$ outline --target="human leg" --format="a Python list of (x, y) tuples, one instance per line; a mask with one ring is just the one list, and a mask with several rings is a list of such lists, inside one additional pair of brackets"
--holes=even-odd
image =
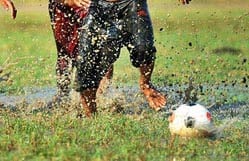
[(51, 24), (55, 40), (57, 52), (56, 72), (57, 92), (56, 96), (52, 102), (56, 102), (64, 99), (68, 100), (71, 89), (71, 79), (73, 70), (78, 53), (78, 30), (81, 25), (81, 20), (86, 16), (86, 11), (80, 8), (73, 8), (58, 2), (54, 0), (49, 0), (49, 11), (51, 22)]
[(140, 73), (140, 78), (139, 82), (140, 88), (148, 102), (150, 107), (156, 110), (157, 111), (161, 109), (166, 103), (166, 96), (161, 93), (152, 85), (151, 80), (151, 76), (153, 71), (154, 65), (154, 63), (152, 63), (147, 65), (147, 64), (142, 65), (139, 67)]
[[(105, 75), (100, 82), (98, 87), (96, 88), (90, 88), (83, 90), (80, 93), (81, 101), (85, 115), (87, 116), (85, 117), (90, 117), (94, 116), (97, 112), (97, 110), (96, 97), (97, 93), (102, 94), (104, 90), (110, 81), (112, 77), (113, 73), (113, 66), (111, 66), (108, 71), (107, 71)], [(82, 117), (81, 114), (80, 117)]]
[(154, 45), (154, 40), (153, 29), (146, 1), (132, 2), (135, 3), (139, 3), (139, 4), (132, 5), (136, 7), (129, 10), (134, 10), (138, 11), (127, 15), (131, 15), (137, 21), (127, 25), (131, 28), (127, 30), (131, 32), (131, 43), (134, 48), (128, 48), (131, 54), (130, 56), (133, 66), (139, 68), (140, 74), (140, 78), (139, 82), (140, 88), (147, 100), (151, 108), (155, 109), (157, 111), (161, 109), (166, 103), (166, 97), (156, 89), (153, 85), (151, 81), (151, 77), (153, 72), (156, 55), (156, 49)]
[(97, 8), (90, 8), (90, 12), (85, 19), (84, 24), (85, 22), (85, 28), (82, 29), (80, 33), (79, 54), (79, 59), (77, 59), (78, 63), (77, 70), (77, 84), (76, 91), (80, 92), (82, 105), (86, 116), (90, 117), (97, 112), (96, 103), (96, 95), (97, 91), (101, 91), (101, 84), (107, 79), (111, 79), (113, 72), (113, 64), (119, 56), (120, 48), (120, 44), (118, 44), (114, 41), (109, 41), (108, 36), (102, 36), (106, 34), (107, 29), (104, 22), (104, 18), (101, 17), (101, 14), (98, 14), (99, 10), (94, 10)]
[(89, 88), (85, 90), (84, 90), (81, 92), (80, 93), (81, 101), (85, 115), (86, 117), (90, 117), (95, 116), (93, 115), (97, 113), (96, 97), (97, 89), (98, 88)]

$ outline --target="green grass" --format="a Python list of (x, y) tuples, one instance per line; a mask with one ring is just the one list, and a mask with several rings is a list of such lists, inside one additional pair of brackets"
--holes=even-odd
[[(170, 146), (171, 138), (169, 131), (167, 119), (149, 109), (140, 115), (134, 115), (130, 116), (103, 111), (94, 119), (86, 119), (80, 120), (73, 117), (70, 113), (64, 114), (64, 110), (47, 114), (42, 113), (34, 114), (26, 113), (25, 105), (20, 112), (11, 112), (0, 109), (0, 160), (116, 160), (153, 160), (157, 161), (164, 160), (247, 160), (249, 152), (248, 117), (237, 121), (223, 131), (223, 137), (215, 140), (205, 139), (190, 139), (176, 138)], [(233, 100), (248, 100), (248, 88), (244, 88), (248, 84), (249, 70), (249, 29), (248, 2), (240, 0), (208, 0), (194, 1), (188, 6), (180, 6), (174, 1), (149, 0), (156, 42), (155, 44), (158, 50), (156, 64), (153, 76), (153, 80), (157, 86), (166, 86), (170, 84), (186, 84), (190, 76), (194, 78), (195, 83), (202, 84), (213, 84), (230, 85), (236, 81), (238, 85), (243, 87), (243, 91), (233, 90), (234, 94), (226, 93)], [(0, 92), (16, 94), (23, 91), (23, 87), (55, 86), (55, 71), (56, 52), (47, 9), (47, 1), (28, 1), (17, 2), (18, 16), (13, 22), (8, 13), (0, 9), (0, 66), (5, 67), (4, 73), (12, 72), (9, 82), (0, 82)], [(138, 77), (138, 71), (130, 65), (128, 52), (124, 49), (119, 60), (115, 64), (114, 84), (129, 85), (137, 85)], [(224, 120), (215, 120), (216, 125), (221, 125)], [(224, 50), (225, 46), (232, 50)], [(237, 52), (232, 52), (234, 48)], [(242, 80), (246, 78), (246, 83)]]
[(176, 138), (171, 145), (171, 137), (169, 133), (167, 121), (156, 114), (147, 113), (142, 116), (134, 116), (130, 117), (122, 115), (113, 115), (106, 113), (101, 113), (101, 116), (91, 119), (79, 120), (71, 118), (67, 116), (53, 117), (41, 114), (24, 117), (17, 115), (12, 116), (10, 115), (0, 117), (2, 121), (6, 122), (1, 127), (1, 140), (0, 151), (2, 160), (81, 160), (158, 160), (173, 160), (174, 157), (177, 160), (236, 160), (239, 156), (240, 160), (245, 160), (248, 155), (248, 121), (239, 121), (224, 131), (223, 138), (214, 140), (193, 138), (193, 139)]
[[(55, 45), (49, 21), (48, 13), (46, 13), (46, 10), (34, 12), (36, 10), (30, 11), (21, 10), (16, 20), (12, 20), (6, 15), (1, 15), (1, 22), (4, 24), (0, 26), (0, 35), (4, 38), (0, 40), (1, 45), (0, 47), (1, 55), (0, 64), (14, 64), (6, 69), (6, 73), (11, 71), (11, 80), (14, 80), (8, 83), (8, 87), (4, 84), (0, 86), (1, 91), (20, 91), (23, 87), (32, 85), (33, 86), (55, 85), (54, 84), (55, 77), (54, 74), (56, 55)], [(6, 60), (10, 60), (7, 63)]]
[[(151, 6), (151, 14), (154, 26), (155, 37), (156, 41), (155, 44), (158, 50), (155, 71), (153, 74), (153, 80), (156, 84), (161, 85), (178, 82), (183, 83), (188, 81), (188, 77), (192, 76), (199, 83), (208, 82), (212, 83), (226, 81), (230, 83), (235, 81), (239, 82), (249, 75), (248, 69), (249, 63), (241, 63), (245, 60), (248, 60), (249, 50), (248, 38), (249, 14), (246, 8), (249, 4), (244, 2), (238, 3), (232, 7), (224, 7), (223, 1), (206, 3), (206, 1), (194, 3), (188, 6), (178, 6), (177, 3), (167, 1), (163, 2), (156, 1), (150, 2)], [(7, 72), (12, 71), (12, 81), (7, 85), (0, 85), (0, 91), (21, 91), (23, 87), (30, 86), (55, 86), (55, 72), (54, 70), (56, 57), (56, 53), (54, 41), (51, 30), (49, 18), (47, 10), (47, 4), (41, 2), (25, 6), (21, 2), (18, 17), (13, 22), (5, 11), (0, 17), (2, 23), (0, 27), (1, 44), (0, 48), (1, 54), (0, 65), (8, 58), (11, 58), (9, 63), (18, 63), (5, 71)], [(138, 75), (138, 71), (130, 65), (128, 54), (124, 48), (120, 58), (115, 65), (115, 69), (114, 82), (120, 84), (132, 84), (137, 83)], [(214, 53), (213, 50), (228, 47), (232, 49), (237, 49), (238, 53), (225, 52)], [(181, 68), (177, 68), (180, 64)]]

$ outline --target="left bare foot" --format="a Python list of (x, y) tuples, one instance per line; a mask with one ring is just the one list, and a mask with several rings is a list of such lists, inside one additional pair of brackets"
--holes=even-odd
[(153, 87), (150, 85), (145, 85), (141, 88), (142, 90), (142, 91), (146, 98), (148, 102), (150, 107), (157, 111), (159, 111), (164, 105), (165, 107), (165, 105), (167, 101), (166, 96), (161, 93)]

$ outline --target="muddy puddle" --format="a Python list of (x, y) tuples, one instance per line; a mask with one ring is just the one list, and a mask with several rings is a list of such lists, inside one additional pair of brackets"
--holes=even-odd
[[(249, 92), (248, 88), (241, 87), (227, 86), (216, 86), (204, 85), (202, 86), (195, 89), (197, 89), (195, 94), (191, 94), (197, 97), (195, 101), (207, 107), (211, 112), (213, 116), (217, 119), (223, 119), (237, 117), (248, 117), (249, 113)], [(150, 109), (144, 97), (137, 86), (121, 86), (111, 85), (101, 94), (99, 94), (97, 99), (98, 107), (99, 111), (106, 111), (115, 113), (132, 114), (140, 114), (145, 111), (149, 111)], [(45, 87), (43, 88), (25, 88), (25, 94), (17, 96), (13, 95), (0, 94), (0, 107), (7, 109), (9, 108), (14, 110), (21, 105), (24, 110), (27, 106), (27, 111), (46, 107), (47, 103), (52, 100), (53, 97), (56, 93), (56, 87)], [(167, 96), (168, 100), (167, 104), (160, 113), (165, 116), (166, 116), (172, 108), (176, 108), (179, 104), (183, 103), (185, 98), (186, 90), (188, 86), (171, 85), (166, 87), (156, 87)], [(71, 92), (72, 102), (69, 104), (79, 105), (79, 95), (75, 92)], [(71, 109), (73, 110), (76, 108), (72, 105)]]

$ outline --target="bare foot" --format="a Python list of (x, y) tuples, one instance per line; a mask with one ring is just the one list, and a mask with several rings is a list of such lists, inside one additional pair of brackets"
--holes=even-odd
[(146, 85), (142, 88), (141, 88), (148, 102), (150, 107), (157, 111), (159, 111), (164, 105), (165, 107), (166, 101), (167, 103), (166, 96), (161, 93), (150, 85)]

